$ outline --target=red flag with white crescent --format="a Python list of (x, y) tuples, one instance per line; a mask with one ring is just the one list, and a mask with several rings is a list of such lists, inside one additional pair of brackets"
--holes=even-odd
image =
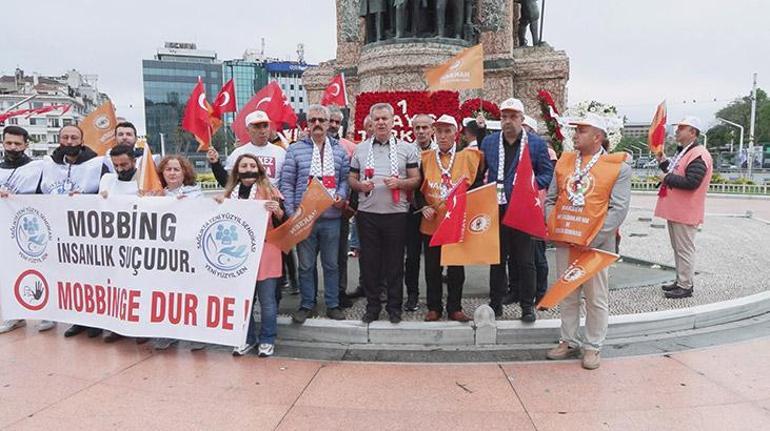
[(506, 212), (502, 221), (504, 225), (542, 239), (546, 239), (547, 233), (542, 203), (539, 198), (539, 193), (531, 161), (530, 145), (525, 146), (516, 170), (515, 182)]
[(237, 109), (234, 82), (231, 78), (221, 89), (214, 101), (212, 108), (212, 115), (221, 120), (224, 113), (231, 112), (235, 112)]
[(249, 142), (249, 136), (246, 128), (245, 121), (246, 116), (251, 113), (258, 110), (265, 112), (271, 120), (271, 124), (274, 130), (278, 131), (283, 129), (283, 124), (287, 123), (291, 129), (296, 125), (297, 118), (295, 113), (282, 91), (280, 86), (276, 81), (272, 81), (258, 92), (243, 108), (239, 110), (232, 126), (234, 134), (239, 142), (244, 143)]
[(320, 104), (325, 106), (332, 105), (343, 106), (341, 107), (347, 106), (347, 97), (344, 76), (344, 74), (340, 73), (334, 77), (326, 88), (322, 97)]
[(463, 236), (465, 229), (468, 184), (463, 176), (449, 193), (446, 200), (446, 204), (447, 212), (432, 236), (429, 245), (431, 247), (459, 243), (463, 241)]
[(199, 144), (198, 151), (207, 151), (210, 145), (212, 132), (211, 127), (211, 107), (206, 99), (206, 96), (203, 84), (200, 77), (189, 98), (186, 106), (182, 123), (183, 129), (193, 134)]
[(648, 133), (648, 144), (651, 152), (655, 154), (659, 154), (663, 152), (665, 143), (666, 131), (667, 113), (665, 100), (659, 104), (657, 108)]

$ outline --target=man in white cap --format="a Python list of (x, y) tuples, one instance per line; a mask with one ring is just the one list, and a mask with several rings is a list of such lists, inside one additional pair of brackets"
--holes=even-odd
[(675, 282), (662, 287), (666, 298), (677, 299), (692, 296), (694, 285), (693, 281), (695, 268), (695, 237), (697, 226), (703, 223), (705, 208), (705, 199), (712, 175), (713, 167), (712, 158), (706, 148), (698, 143), (698, 138), (702, 130), (702, 124), (698, 118), (690, 116), (677, 123), (675, 135), (677, 146), (677, 154), (669, 161), (662, 152), (656, 156), (662, 172), (659, 176), (661, 182), (654, 216), (667, 220), (669, 235), (674, 253), (677, 276)]
[[(481, 149), (484, 154), (488, 182), (497, 184), (497, 195), (501, 221), (504, 215), (511, 196), (516, 171), (522, 150), (528, 146), (533, 170), (538, 187), (543, 190), (548, 187), (554, 171), (544, 141), (535, 134), (528, 133), (523, 129), (524, 109), (522, 101), (511, 97), (501, 104), (501, 131), (487, 136), (482, 142)], [(530, 235), (501, 224), (500, 229), (500, 264), (492, 265), (490, 269), (490, 305), (498, 318), (502, 316), (503, 308), (502, 302), (508, 288), (506, 264), (510, 258), (518, 274), (518, 297), (522, 312), (521, 321), (529, 323), (536, 321), (534, 306), (536, 291), (536, 270), (534, 261), (535, 245)]]
[(234, 149), (223, 166), (217, 151), (212, 145), (209, 149), (207, 155), (217, 182), (224, 187), (227, 182), (229, 173), (238, 157), (243, 154), (251, 154), (256, 155), (265, 169), (270, 182), (277, 187), (286, 154), (285, 150), (279, 146), (269, 142), (270, 134), (270, 119), (264, 111), (254, 111), (246, 116), (245, 123), (251, 141)]
[[(575, 152), (564, 152), (556, 164), (554, 179), (551, 183), (545, 205), (549, 237), (556, 246), (557, 274), (562, 275), (570, 263), (570, 249), (596, 248), (614, 252), (617, 231), (627, 215), (630, 203), (632, 169), (625, 161), (625, 152), (607, 154), (604, 148), (608, 144), (606, 122), (603, 117), (589, 113), (584, 119), (570, 123), (577, 128), (574, 140)], [(547, 359), (563, 359), (579, 355), (581, 346), (583, 350), (582, 366), (586, 369), (597, 369), (600, 363), (599, 353), (606, 337), (609, 313), (608, 269), (605, 268), (568, 295), (559, 305), (562, 323), (559, 345), (547, 353)], [(585, 298), (585, 337), (579, 334), (581, 293)]]
[(479, 142), (482, 141), (487, 134), (487, 130), (485, 118), (480, 111), (474, 120), (474, 118), (464, 118), (462, 122), (462, 137), (466, 148), (474, 148), (478, 149)]
[[(422, 184), (416, 196), (416, 207), (422, 210), (422, 219), (420, 231), (423, 235), (428, 313), (424, 321), (436, 321), (440, 319), (443, 311), (442, 300), (442, 285), (441, 246), (429, 247), (432, 235), (446, 215), (446, 200), (452, 188), (461, 181), (465, 181), (473, 188), (483, 184), (483, 173), (481, 166), (482, 155), (477, 149), (466, 149), (459, 152), (455, 141), (457, 126), (455, 118), (449, 115), (443, 115), (433, 124), (438, 148), (425, 150), (421, 154), (421, 168)], [(446, 316), (451, 320), (466, 322), (471, 319), (462, 311), (461, 300), (465, 276), (463, 266), (449, 266), (448, 270)]]

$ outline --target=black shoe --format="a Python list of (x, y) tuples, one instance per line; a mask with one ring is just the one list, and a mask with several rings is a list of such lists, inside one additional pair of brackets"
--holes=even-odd
[(490, 303), (489, 306), (493, 309), (495, 317), (498, 318), (502, 317), (503, 313), (503, 308), (502, 304), (500, 304)]
[(394, 313), (389, 315), (389, 319), (390, 323), (395, 324), (397, 324), (401, 322), (402, 320), (401, 315)]
[(312, 311), (308, 309), (304, 308), (300, 308), (291, 315), (292, 321), (295, 323), (300, 324), (304, 324), (307, 318), (311, 315)]
[(404, 306), (404, 310), (407, 311), (415, 311), (419, 310), (418, 299), (418, 297), (414, 296), (409, 296)]
[(518, 295), (513, 293), (508, 293), (503, 297), (502, 304), (505, 305), (510, 305), (518, 302), (519, 300)]
[(665, 292), (669, 292), (675, 290), (678, 286), (677, 282), (675, 281), (670, 284), (664, 285), (660, 288)]
[(103, 341), (106, 343), (112, 343), (121, 339), (123, 336), (114, 332), (109, 331), (105, 331), (108, 333), (103, 337)]
[(86, 327), (78, 325), (73, 325), (65, 331), (64, 336), (67, 337), (72, 337), (77, 335), (85, 331)]
[(87, 328), (87, 334), (88, 338), (93, 338), (97, 337), (102, 334), (103, 330), (99, 328)]
[(527, 323), (532, 323), (536, 321), (536, 315), (533, 308), (531, 307), (522, 307), (522, 315), (520, 319), (522, 322)]
[(327, 310), (326, 315), (329, 318), (333, 320), (346, 320), (345, 314), (344, 313), (341, 308), (337, 307), (339, 308), (332, 308)]
[(680, 299), (684, 298), (691, 297), (693, 293), (693, 289), (686, 289), (679, 287), (675, 289), (665, 293), (665, 297), (669, 299)]
[(366, 312), (362, 318), (362, 322), (366, 324), (372, 323), (373, 322), (379, 319), (379, 313), (376, 314), (372, 312)]
[(362, 287), (360, 286), (358, 286), (354, 291), (353, 293), (347, 295), (348, 297), (353, 299), (363, 297), (365, 296), (365, 294)]
[(353, 301), (347, 295), (343, 294), (339, 296), (339, 307), (342, 308), (351, 308), (353, 305)]

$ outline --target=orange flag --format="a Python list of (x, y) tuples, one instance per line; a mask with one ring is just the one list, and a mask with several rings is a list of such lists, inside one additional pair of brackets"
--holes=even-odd
[(569, 253), (569, 258), (572, 263), (569, 266), (553, 286), (549, 288), (546, 294), (537, 305), (537, 309), (548, 309), (556, 306), (573, 291), (596, 274), (616, 261), (619, 257), (619, 255), (596, 249), (584, 249), (570, 248)]
[(115, 145), (115, 128), (117, 121), (113, 104), (109, 100), (103, 104), (84, 118), (79, 124), (80, 127), (83, 131), (83, 143), (99, 155), (103, 155)]
[(164, 188), (163, 187), (158, 173), (154, 163), (150, 147), (144, 138), (137, 141), (137, 147), (144, 149), (140, 164), (137, 170), (137, 176), (136, 176), (140, 192), (152, 194), (162, 194)]
[(441, 251), (441, 266), (487, 265), (498, 264), (500, 260), (499, 225), (499, 212), (495, 184), (492, 183), (467, 192), (466, 199), (466, 224), (462, 242), (448, 245), (443, 245)]
[(332, 206), (334, 200), (329, 194), (322, 184), (317, 178), (313, 178), (310, 183), (298, 207), (293, 215), (285, 222), (277, 228), (272, 230), (268, 231), (266, 241), (276, 246), (286, 253), (297, 244), (308, 237), (315, 222), (325, 210)]
[(664, 148), (666, 133), (667, 112), (665, 100), (659, 104), (657, 108), (648, 133), (648, 143), (650, 151), (655, 154), (660, 154), (663, 152)]
[(484, 72), (483, 63), (484, 57), (482, 43), (462, 51), (445, 63), (434, 68), (430, 69), (425, 72), (425, 78), (427, 82), (429, 91), (470, 89), (483, 88), (484, 78)]

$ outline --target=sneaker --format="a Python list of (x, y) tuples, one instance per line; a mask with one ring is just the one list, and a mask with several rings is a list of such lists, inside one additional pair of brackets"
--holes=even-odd
[(239, 347), (234, 348), (232, 355), (235, 356), (243, 356), (245, 355), (255, 347), (255, 344), (251, 343), (247, 343)]
[(401, 315), (394, 313), (389, 315), (389, 320), (391, 324), (399, 324), (402, 320), (402, 319)]
[(693, 289), (686, 289), (679, 287), (675, 289), (667, 292), (665, 292), (665, 297), (669, 299), (681, 299), (691, 297), (693, 293)]
[(339, 308), (332, 308), (327, 310), (326, 315), (329, 318), (335, 320), (346, 320), (346, 317), (341, 308), (337, 307)]
[(520, 319), (522, 322), (527, 323), (532, 323), (536, 321), (536, 315), (533, 308), (531, 307), (523, 307), (522, 310), (522, 315)]
[(258, 356), (261, 357), (266, 357), (273, 356), (274, 352), (274, 344), (264, 343), (260, 343), (258, 347)]
[(407, 311), (415, 311), (419, 310), (418, 299), (416, 296), (409, 296), (404, 306), (404, 310)]
[(121, 335), (114, 332), (109, 331), (105, 331), (105, 335), (103, 339), (105, 343), (112, 343), (119, 340), (119, 339), (123, 338)]
[(664, 285), (660, 288), (665, 292), (668, 292), (674, 290), (678, 287), (678, 285), (676, 281), (675, 281), (670, 284)]
[(26, 320), (10, 320), (6, 321), (0, 322), (0, 334), (12, 331), (13, 330), (22, 327), (26, 325)]
[(42, 332), (47, 331), (54, 328), (56, 326), (56, 322), (46, 320), (42, 320), (38, 326), (38, 332)]
[(582, 362), (582, 368), (589, 370), (593, 370), (599, 368), (600, 364), (600, 355), (599, 351), (593, 350), (585, 350), (583, 355)]
[(561, 341), (558, 346), (550, 350), (546, 354), (546, 358), (552, 360), (561, 360), (566, 359), (572, 357), (577, 357), (579, 353), (579, 349), (571, 347), (567, 342)]
[(163, 338), (159, 338), (154, 341), (153, 346), (155, 350), (166, 350), (172, 345), (178, 342), (178, 340), (174, 339)]
[(376, 314), (372, 312), (366, 312), (362, 318), (362, 322), (366, 324), (372, 323), (373, 322), (379, 319), (379, 313)]
[(304, 324), (306, 320), (311, 314), (311, 310), (309, 309), (303, 308), (299, 308), (298, 310), (293, 313), (292, 313), (291, 317), (293, 322), (299, 324)]
[(64, 336), (67, 337), (72, 337), (78, 335), (86, 330), (86, 327), (85, 327), (78, 325), (73, 325), (65, 331)]

